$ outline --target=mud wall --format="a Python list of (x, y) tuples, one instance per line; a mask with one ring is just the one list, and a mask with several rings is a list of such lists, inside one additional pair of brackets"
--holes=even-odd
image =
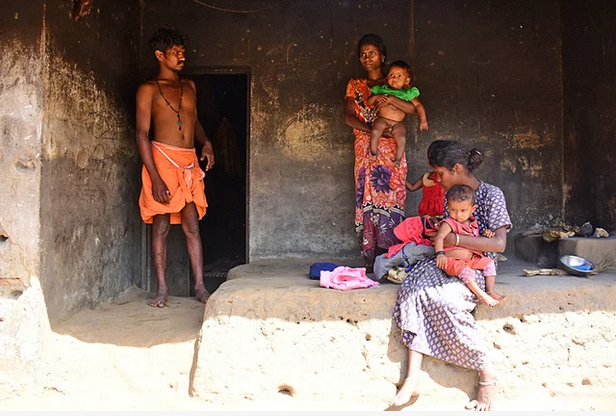
[(41, 165), (40, 161), (42, 121), (42, 87), (43, 62), (41, 44), (42, 1), (25, 2), (10, 0), (2, 3), (3, 11), (0, 15), (0, 76), (0, 296), (0, 397), (16, 392), (34, 391), (40, 367), (41, 355), (46, 327), (44, 302), (39, 283), (40, 274), (39, 259), (39, 226)]
[[(477, 176), (504, 189), (516, 230), (553, 222), (562, 217), (562, 102), (559, 7), (556, 1), (487, 2), (483, 1), (336, 1), (322, 0), (307, 2), (274, 1), (186, 2), (180, 5), (162, 0), (147, 1), (144, 16), (144, 44), (158, 26), (172, 26), (190, 35), (188, 66), (230, 67), (248, 66), (251, 70), (251, 101), (249, 167), (249, 258), (312, 254), (358, 255), (358, 248), (353, 229), (353, 138), (351, 129), (342, 122), (344, 89), (349, 78), (364, 74), (356, 57), (356, 41), (365, 33), (375, 32), (386, 40), (390, 60), (403, 59), (412, 62), (432, 130), (419, 133), (417, 120), (410, 120), (407, 153), (409, 160), (409, 179), (416, 179), (427, 169), (425, 152), (432, 139), (453, 138), (482, 147), (489, 158)], [(414, 215), (421, 196), (417, 193), (408, 195), (406, 214)], [(143, 64), (153, 62), (149, 53), (143, 48)]]
[[(559, 11), (558, 2), (553, 0), (504, 2), (498, 1), (415, 1), (414, 24), (415, 29), (414, 44), (418, 83), (425, 92), (423, 102), (429, 112), (432, 132), (425, 137), (420, 134), (419, 148), (425, 149), (433, 138), (452, 138), (482, 148), (487, 159), (476, 173), (480, 179), (501, 187), (506, 197), (515, 233), (537, 225), (552, 225), (562, 218), (562, 84)], [(422, 149), (410, 169), (413, 179), (420, 176), (426, 155)]]
[(0, 247), (1, 253), (0, 276), (7, 284), (9, 278), (28, 287), (31, 276), (39, 277), (38, 245), (39, 241), (38, 221), (39, 217), (39, 185), (41, 173), (41, 165), (38, 159), (41, 151), (40, 143), (42, 124), (42, 84), (43, 64), (40, 39), (41, 35), (42, 5), (39, 1), (38, 8), (33, 5), (28, 8), (9, 5), (10, 13), (4, 13), (0, 21), (0, 46), (4, 52), (0, 60), (0, 164), (2, 175), (0, 183)]
[(73, 17), (73, 2), (47, 2), (45, 21), (44, 129), (42, 147), (41, 214), (41, 251), (42, 283), (50, 319), (59, 318), (113, 297), (140, 279), (141, 226), (137, 202), (139, 189), (139, 157), (134, 137), (134, 95), (137, 87), (140, 10), (139, 1), (117, 1), (94, 2), (90, 13), (75, 21)]
[(139, 279), (141, 230), (137, 204), (139, 162), (134, 139), (134, 92), (138, 70), (139, 26), (141, 11), (139, 2), (106, 2), (91, 9), (90, 14), (77, 21), (73, 20), (73, 2), (8, 0), (4, 2), (0, 22), (0, 137), (0, 317), (0, 395), (38, 393), (44, 388), (39, 381), (44, 368), (45, 345), (49, 338), (50, 322), (114, 296)]
[(564, 120), (565, 204), (567, 222), (580, 224), (586, 221), (610, 231), (616, 230), (616, 172), (613, 168), (616, 151), (616, 57), (616, 9), (610, 0), (562, 1), (563, 38)]

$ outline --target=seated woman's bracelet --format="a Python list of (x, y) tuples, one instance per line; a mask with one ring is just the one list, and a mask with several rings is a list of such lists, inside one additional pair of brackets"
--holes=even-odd
[(456, 239), (455, 247), (456, 245), (456, 248), (459, 244), (459, 234), (455, 233)]
[(437, 256), (443, 254), (441, 255), (445, 255), (445, 252), (441, 250), (439, 251), (438, 251), (434, 254)]

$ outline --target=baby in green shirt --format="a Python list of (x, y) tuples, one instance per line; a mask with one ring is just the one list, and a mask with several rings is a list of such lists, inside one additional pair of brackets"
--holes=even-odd
[(386, 85), (377, 85), (371, 88), (372, 95), (367, 99), (367, 103), (372, 106), (376, 105), (378, 117), (372, 124), (370, 144), (370, 151), (373, 156), (378, 156), (378, 140), (385, 133), (389, 133), (396, 141), (397, 148), (396, 152), (395, 163), (398, 167), (405, 151), (406, 135), (406, 129), (403, 123), (406, 114), (417, 113), (420, 120), (420, 130), (427, 130), (428, 126), (425, 109), (418, 98), (419, 90), (415, 87), (410, 87), (411, 68), (405, 61), (396, 61), (391, 64), (388, 72)]

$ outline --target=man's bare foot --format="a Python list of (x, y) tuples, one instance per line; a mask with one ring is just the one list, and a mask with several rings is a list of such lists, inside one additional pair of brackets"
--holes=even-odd
[(496, 377), (492, 375), (492, 378), (487, 378), (483, 380), (480, 379), (477, 392), (476, 398), (467, 404), (465, 407), (467, 410), (484, 411), (489, 411), (493, 409), (494, 399), (496, 398), (497, 392)]
[(409, 402), (413, 396), (419, 395), (419, 380), (414, 378), (408, 377), (405, 381), (392, 401), (388, 402), (390, 406), (401, 406)]
[(202, 284), (201, 286), (196, 287), (195, 290), (196, 296), (195, 294), (196, 299), (203, 303), (206, 303), (210, 296), (210, 294), (205, 288)]
[(493, 298), (493, 297), (486, 293), (486, 294), (481, 295), (479, 298), (480, 302), (484, 304), (489, 307), (491, 307), (495, 306), (499, 304), (499, 301)]
[(493, 290), (489, 290), (491, 291), (486, 291), (487, 294), (494, 299), (500, 302), (505, 300), (508, 297), (499, 294)]
[(153, 299), (147, 302), (148, 306), (163, 308), (161, 307), (167, 306), (166, 305), (168, 298), (168, 290), (161, 290), (159, 289), (156, 297)]

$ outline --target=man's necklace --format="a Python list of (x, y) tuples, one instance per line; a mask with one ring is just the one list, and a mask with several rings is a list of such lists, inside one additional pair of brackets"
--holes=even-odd
[(182, 130), (182, 122), (180, 116), (181, 107), (182, 103), (183, 91), (183, 87), (181, 79), (180, 82), (180, 97), (178, 110), (176, 111), (164, 95), (163, 93), (158, 79), (156, 79), (159, 91), (162, 97), (171, 110), (175, 112), (177, 115), (178, 120), (177, 123), (178, 126), (180, 131)]

